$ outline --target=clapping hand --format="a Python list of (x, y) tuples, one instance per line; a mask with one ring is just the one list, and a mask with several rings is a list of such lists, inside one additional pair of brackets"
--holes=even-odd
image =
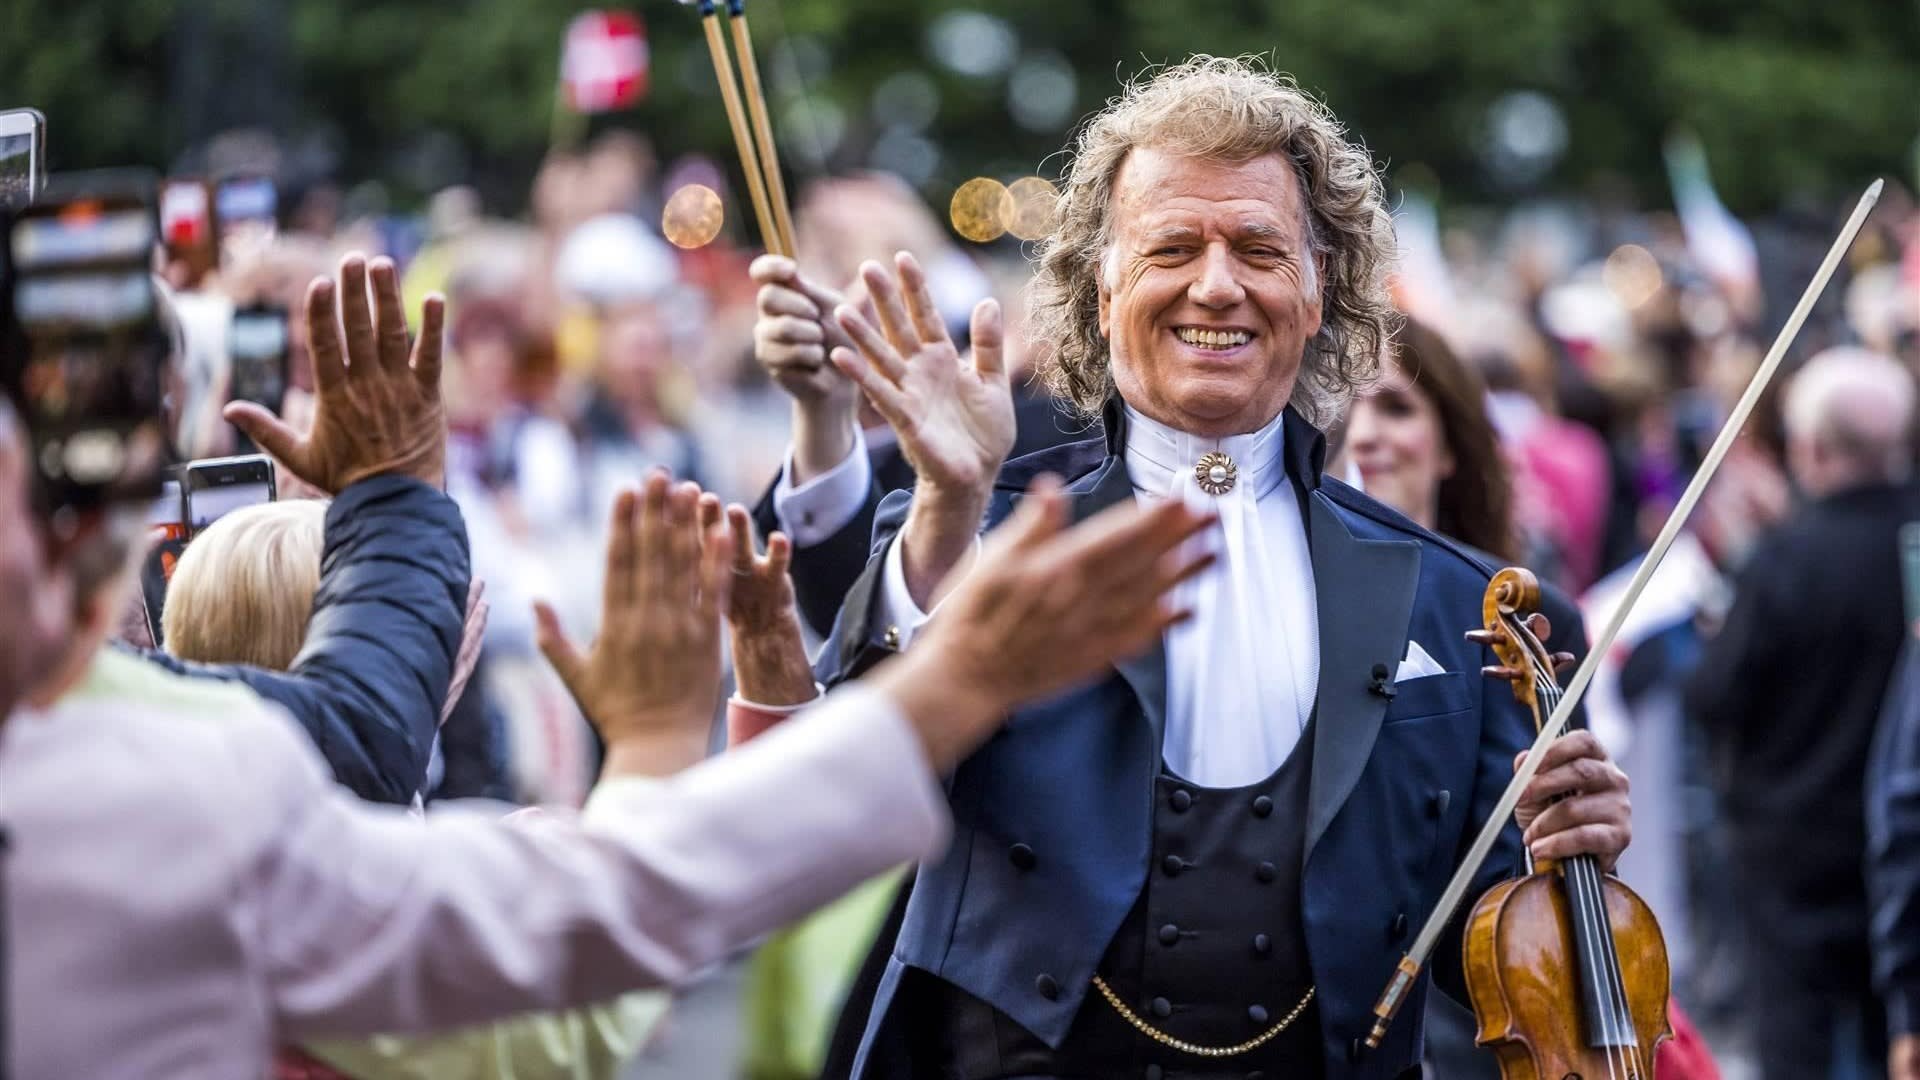
[(834, 348), (831, 361), (864, 391), (875, 408), (899, 434), (903, 452), (915, 469), (921, 490), (979, 493), (987, 491), (1015, 440), (1015, 418), (1009, 379), (1004, 365), (1002, 316), (996, 300), (983, 300), (972, 316), (972, 360), (964, 362), (946, 329), (919, 264), (904, 251), (895, 260), (898, 285), (877, 262), (863, 263), (861, 274), (875, 310), (866, 314), (845, 303), (835, 309), (835, 320), (855, 346)]
[(549, 604), (535, 604), (538, 646), (608, 745), (605, 774), (668, 774), (702, 759), (715, 710), (720, 663), (720, 617), (727, 608), (733, 550), (724, 525), (702, 528), (699, 511), (700, 489), (689, 482), (671, 486), (665, 474), (657, 471), (647, 477), (640, 495), (625, 491), (616, 500), (611, 523), (600, 630), (590, 649), (583, 654), (568, 638)]
[(922, 270), (910, 254), (896, 255), (897, 285), (876, 262), (863, 264), (861, 277), (875, 308), (871, 318), (843, 303), (834, 316), (857, 348), (834, 348), (831, 361), (856, 382), (898, 435), (902, 451), (917, 473), (916, 493), (901, 538), (907, 588), (922, 608), (931, 608), (950, 584), (951, 573), (972, 546), (995, 478), (1015, 439), (1015, 413), (1003, 354), (1004, 330), (998, 304), (989, 298), (976, 306), (972, 318), (972, 359), (964, 361), (946, 331)]
[(443, 486), (447, 427), (439, 390), (445, 300), (436, 295), (426, 299), (418, 341), (409, 336), (393, 261), (382, 256), (369, 262), (355, 252), (341, 260), (337, 282), (319, 277), (307, 289), (306, 314), (317, 396), (311, 430), (303, 434), (253, 402), (229, 402), (223, 414), (296, 477), (329, 494), (337, 494), (358, 480), (385, 474), (411, 476), (436, 487)]
[[(792, 548), (787, 536), (776, 531), (768, 538), (766, 554), (756, 554), (748, 511), (735, 503), (726, 508), (727, 529), (732, 544), (732, 580), (727, 614), (739, 698), (755, 704), (782, 707), (806, 703), (818, 694), (808, 659), (788, 569)], [(716, 499), (712, 513), (717, 519), (719, 511)]]

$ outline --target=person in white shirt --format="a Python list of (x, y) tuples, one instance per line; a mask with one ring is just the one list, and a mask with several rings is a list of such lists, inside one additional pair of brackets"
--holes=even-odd
[[(975, 310), (969, 360), (947, 338), (913, 256), (864, 267), (865, 313), (798, 277), (763, 292), (761, 341), (821, 349), (893, 426), (918, 482), (880, 503), (868, 567), (848, 594), (827, 653), (840, 680), (903, 648), (909, 657), (980, 564), (977, 533), (1012, 511), (1031, 475), (1059, 473), (1082, 514), (1115, 504), (1192, 505), (1219, 515), (1221, 527), (1196, 542), (1218, 565), (1179, 590), (1195, 617), (1104, 675), (1014, 714), (1007, 730), (960, 767), (948, 791), (959, 835), (945, 859), (921, 865), (876, 987), (842, 1022), (860, 1031), (849, 1069), (856, 1077), (1277, 1076), (1390, 1077), (1417, 1066), (1425, 977), (1378, 1051), (1362, 1053), (1376, 998), (1534, 732), (1504, 686), (1479, 677), (1492, 654), (1462, 636), (1478, 627), (1488, 572), (1476, 558), (1323, 473), (1320, 430), (1374, 374), (1393, 319), (1385, 286), (1394, 244), (1377, 171), (1326, 110), (1282, 77), (1244, 61), (1199, 57), (1135, 84), (1083, 129), (1031, 292), (1030, 315), (1048, 387), (1105, 426), (1105, 437), (1004, 461), (1014, 433), (996, 304)], [(1523, 846), (1542, 858), (1592, 852), (1610, 867), (1631, 836), (1626, 779), (1588, 733), (1559, 739), (1478, 882), (1482, 890), (1519, 867)], [(824, 470), (813, 447), (798, 447), (780, 514), (810, 516), (812, 531), (852, 518), (862, 462), (855, 450)], [(1444, 988), (1464, 998), (1457, 949), (1442, 946), (1432, 969)], [(801, 332), (809, 304), (822, 325)]]

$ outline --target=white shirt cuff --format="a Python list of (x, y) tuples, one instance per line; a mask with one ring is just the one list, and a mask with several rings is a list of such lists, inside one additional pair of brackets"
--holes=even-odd
[(730, 702), (762, 713), (778, 715), (790, 715), (810, 707), (818, 702), (825, 693), (825, 687), (815, 682), (815, 698), (797, 704), (785, 705), (767, 705), (749, 700), (736, 693), (731, 696)]
[[(905, 576), (902, 537), (897, 534), (889, 545), (884, 568), (880, 610), (876, 613), (887, 644), (897, 650), (905, 650), (912, 638), (936, 613), (940, 605), (936, 603), (932, 611), (923, 611), (913, 597)], [(976, 536), (971, 550), (962, 563), (951, 572), (956, 580), (970, 573), (978, 557), (981, 545), (980, 537)]]
[(781, 528), (796, 547), (804, 548), (822, 543), (853, 520), (865, 504), (872, 481), (871, 467), (864, 437), (856, 424), (850, 454), (830, 470), (796, 487), (792, 482), (793, 450), (789, 447), (772, 495), (773, 510)]

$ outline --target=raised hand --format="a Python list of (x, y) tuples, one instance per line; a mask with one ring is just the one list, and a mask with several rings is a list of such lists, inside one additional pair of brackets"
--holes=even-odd
[(699, 761), (704, 755), (718, 691), (720, 618), (728, 603), (732, 550), (723, 525), (703, 530), (699, 517), (700, 490), (690, 482), (671, 487), (663, 471), (649, 474), (638, 497), (630, 490), (617, 497), (612, 516), (599, 636), (584, 655), (570, 642), (550, 605), (536, 603), (537, 643), (581, 708), (609, 745), (605, 773), (665, 774)]
[(761, 286), (756, 299), (757, 318), (754, 329), (755, 357), (774, 381), (799, 402), (841, 405), (851, 410), (855, 398), (853, 385), (827, 362), (830, 348), (851, 346), (851, 340), (827, 316), (847, 300), (839, 292), (816, 283), (801, 274), (794, 260), (777, 254), (756, 257), (749, 270), (750, 277)]
[(792, 550), (786, 535), (776, 532), (769, 537), (765, 555), (756, 554), (749, 515), (745, 507), (733, 503), (725, 512), (732, 545), (732, 582), (727, 613), (738, 694), (742, 699), (759, 705), (782, 706), (802, 704), (816, 696), (816, 687), (806, 650), (788, 569)]
[(1173, 608), (1166, 599), (1174, 586), (1210, 565), (1213, 556), (1181, 547), (1185, 541), (1214, 520), (1176, 499), (1144, 506), (1128, 501), (1068, 528), (1067, 502), (1053, 479), (1037, 482), (1013, 516), (989, 536), (976, 566), (904, 654), (877, 667), (866, 680), (890, 694), (916, 725), (936, 769), (952, 765), (992, 732), (1011, 708), (1081, 682), (1114, 661), (1140, 652), (1188, 613)]
[(316, 391), (312, 429), (302, 434), (256, 403), (232, 402), (223, 413), (297, 478), (327, 493), (337, 494), (360, 479), (387, 474), (410, 476), (437, 487), (443, 486), (447, 427), (439, 390), (445, 301), (436, 294), (425, 301), (421, 334), (416, 342), (409, 336), (393, 262), (383, 256), (369, 262), (356, 252), (341, 260), (337, 282), (316, 278), (307, 291), (306, 315)]
[(902, 251), (895, 258), (898, 286), (878, 263), (863, 263), (861, 273), (879, 324), (846, 303), (835, 309), (835, 319), (855, 346), (833, 348), (830, 360), (866, 393), (871, 403), (899, 435), (902, 450), (916, 471), (920, 491), (978, 494), (982, 502), (1016, 437), (1014, 409), (1003, 354), (1004, 331), (999, 305), (991, 299), (980, 302), (972, 316), (972, 361), (964, 362), (946, 330), (921, 268), (911, 255)]

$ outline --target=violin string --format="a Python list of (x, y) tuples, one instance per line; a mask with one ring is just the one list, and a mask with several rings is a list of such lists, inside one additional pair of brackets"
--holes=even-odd
[[(1586, 862), (1576, 857), (1561, 862), (1563, 881), (1569, 886), (1569, 902), (1586, 908), (1586, 916), (1577, 919), (1581, 942), (1594, 968), (1584, 973), (1605, 1004), (1599, 1011), (1600, 1039), (1607, 1063), (1609, 1077), (1615, 1080), (1624, 1072), (1631, 1078), (1636, 1073), (1622, 1045), (1616, 1010), (1622, 1002), (1616, 974), (1607, 961), (1611, 950), (1597, 940), (1603, 925), (1593, 917), (1593, 904), (1597, 897)], [(1536, 666), (1536, 688), (1549, 712), (1559, 697), (1559, 688), (1551, 677), (1540, 673), (1552, 670)], [(1525, 640), (1535, 653), (1545, 653), (1530, 633)]]
[[(1621, 1020), (1626, 1014), (1626, 997), (1612, 942), (1598, 943), (1595, 938), (1606, 930), (1604, 888), (1596, 877), (1598, 865), (1578, 858), (1562, 861), (1562, 878), (1570, 888), (1569, 901), (1586, 906), (1589, 916), (1579, 920), (1583, 944), (1598, 970), (1584, 973), (1606, 1003), (1600, 1011), (1600, 1037), (1606, 1054), (1609, 1076), (1616, 1078), (1615, 1057), (1629, 1077), (1649, 1080), (1638, 1058), (1637, 1039), (1623, 1038), (1631, 1028), (1622, 1028)], [(1535, 688), (1548, 716), (1561, 700), (1562, 692), (1553, 676), (1552, 656), (1534, 634), (1519, 619), (1507, 620), (1515, 638), (1531, 656)]]

